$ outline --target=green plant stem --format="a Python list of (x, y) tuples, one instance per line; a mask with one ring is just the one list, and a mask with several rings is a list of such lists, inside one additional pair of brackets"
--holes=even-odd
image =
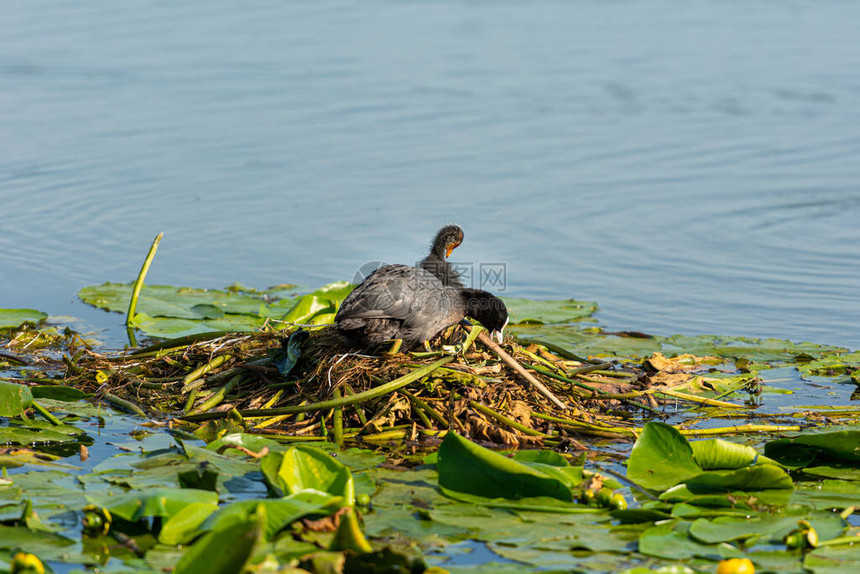
[(543, 365), (547, 368), (554, 370), (556, 372), (560, 371), (563, 375), (564, 371), (560, 366), (555, 364), (544, 358), (524, 348), (519, 348), (518, 351), (522, 353), (528, 357), (532, 360)]
[[(363, 426), (367, 424), (367, 420), (363, 406), (359, 403), (356, 403), (354, 406), (360, 422)], [(355, 392), (352, 387), (348, 384), (344, 382), (344, 390), (346, 394), (350, 396), (355, 395)]]
[[(339, 406), (343, 407), (367, 401), (390, 393), (430, 374), (437, 368), (453, 360), (454, 356), (446, 356), (433, 363), (387, 383), (360, 393), (340, 398), (309, 404), (283, 407), (272, 409), (250, 409), (239, 411), (243, 417), (270, 416), (328, 410)], [(224, 417), (225, 413), (204, 413), (179, 417), (188, 421), (203, 421)]]
[(205, 412), (220, 404), (239, 383), (243, 379), (244, 375), (240, 373), (231, 378), (229, 381), (219, 388), (205, 401), (199, 406), (190, 411), (190, 414), (196, 414), (201, 412)]
[[(447, 419), (427, 403), (412, 393), (404, 389), (400, 389), (397, 391), (405, 396), (417, 407), (417, 411), (420, 413), (430, 417), (445, 429), (449, 428), (449, 423)], [(431, 429), (432, 425), (427, 421), (427, 427)]]
[[(549, 371), (541, 367), (525, 364), (526, 368), (540, 373), (546, 376), (585, 390), (589, 391), (594, 394), (601, 395), (606, 394), (604, 391), (562, 375)], [(583, 393), (577, 393), (581, 396), (588, 396)]]
[[(638, 379), (639, 375), (635, 373), (631, 372), (623, 371), (615, 371), (599, 369), (592, 370), (592, 373), (608, 377), (616, 378), (624, 380), (629, 380), (634, 381)], [(610, 363), (606, 363), (607, 365)]]
[(207, 363), (199, 367), (187, 375), (182, 381), (183, 385), (181, 393), (185, 394), (191, 388), (189, 385), (204, 375), (220, 366), (232, 358), (232, 355), (228, 354), (215, 356)]
[(532, 412), (532, 416), (545, 420), (561, 424), (580, 432), (587, 434), (595, 434), (598, 436), (635, 436), (637, 431), (633, 429), (621, 427), (615, 427), (596, 425), (582, 421), (563, 418), (536, 412)]
[(53, 425), (58, 426), (64, 424), (45, 408), (35, 401), (31, 402), (31, 407), (39, 414)]
[[(343, 409), (342, 405), (337, 407), (334, 407), (332, 415), (332, 428), (333, 442), (339, 446), (342, 447), (344, 443), (343, 415)], [(336, 399), (340, 399), (342, 395), (340, 388), (335, 388), (333, 392), (333, 397)]]
[(162, 382), (162, 383), (148, 381), (144, 380), (145, 381), (132, 381), (131, 384), (136, 387), (140, 388), (149, 389), (162, 389), (168, 385), (173, 383)]
[[(685, 436), (718, 436), (767, 432), (769, 433), (788, 432), (799, 432), (804, 427), (797, 425), (758, 425), (751, 424), (729, 427), (723, 427), (700, 429), (678, 429), (679, 433)], [(637, 432), (641, 430), (637, 428)]]
[(164, 341), (157, 343), (132, 351), (129, 355), (133, 357), (148, 356), (154, 356), (159, 352), (171, 350), (171, 351), (187, 347), (195, 342), (204, 341), (211, 341), (226, 335), (230, 331), (221, 331), (219, 332), (212, 332), (198, 333)]
[(104, 393), (103, 398), (114, 405), (128, 411), (143, 417), (147, 417), (146, 413), (137, 405), (110, 393)]
[[(542, 368), (531, 365), (526, 365), (527, 368), (534, 370), (544, 375), (590, 391), (598, 396), (597, 398), (610, 398), (610, 394), (602, 390), (569, 378), (558, 375)], [(623, 399), (628, 401), (631, 405), (654, 414), (659, 414), (659, 411), (641, 403), (627, 399)], [(604, 365), (594, 365), (599, 367)], [(581, 394), (579, 396), (585, 396)]]
[(132, 294), (127, 313), (126, 321), (130, 342), (135, 347), (137, 343), (133, 333), (132, 322), (135, 315), (139, 296), (147, 273), (157, 250), (159, 243), (163, 236), (163, 232), (160, 232), (154, 239), (135, 282), (133, 286)]
[(664, 395), (681, 400), (699, 403), (704, 405), (730, 409), (743, 409), (747, 408), (746, 406), (697, 396), (676, 391), (664, 389), (665, 390), (654, 391), (654, 395)]
[(404, 439), (407, 432), (406, 430), (392, 430), (361, 436), (362, 440), (369, 442), (384, 442)]
[(602, 364), (605, 362), (601, 360), (594, 360), (582, 357), (571, 352), (555, 344), (537, 339), (527, 339), (522, 342), (532, 342), (543, 346), (554, 354), (565, 359), (579, 362), (585, 364)]
[(188, 398), (184, 407), (183, 410), (184, 413), (189, 413), (192, 411), (194, 403), (198, 396), (199, 390), (196, 388), (189, 393)]

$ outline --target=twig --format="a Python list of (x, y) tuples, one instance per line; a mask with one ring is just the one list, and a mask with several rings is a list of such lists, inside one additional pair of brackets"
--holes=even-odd
[[(558, 407), (563, 410), (568, 410), (569, 407), (552, 394), (551, 391), (525, 369), (503, 349), (483, 331), (478, 336), (478, 340), (488, 348), (492, 350), (497, 356), (537, 390)], [(464, 326), (468, 330), (472, 330), (472, 325)]]

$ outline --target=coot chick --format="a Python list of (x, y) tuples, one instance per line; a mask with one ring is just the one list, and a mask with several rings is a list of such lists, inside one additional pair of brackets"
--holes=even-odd
[(487, 291), (446, 286), (433, 274), (423, 269), (398, 264), (381, 267), (372, 273), (345, 298), (335, 318), (336, 328), (351, 342), (363, 348), (368, 349), (394, 339), (402, 340), (404, 349), (408, 349), (428, 340), (445, 328), (457, 323), (466, 316), (474, 318), (490, 331), (492, 337), (501, 342), (504, 328), (508, 321), (508, 313), (503, 301)]
[(420, 267), (428, 271), (438, 278), (443, 284), (455, 287), (463, 287), (458, 275), (446, 260), (450, 256), (454, 249), (462, 243), (464, 235), (462, 229), (456, 225), (448, 225), (439, 230), (433, 242), (429, 255), (419, 263)]

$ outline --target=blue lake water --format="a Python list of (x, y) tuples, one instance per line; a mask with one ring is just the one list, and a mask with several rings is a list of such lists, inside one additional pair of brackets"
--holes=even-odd
[(717, 333), (810, 340), (860, 348), (860, 43), (857, 38), (860, 4), (841, 2), (510, 2), (327, 3), (118, 2), (58, 3), (5, 1), (0, 33), (0, 307), (27, 307), (84, 318), (96, 326), (118, 324), (122, 318), (88, 310), (74, 295), (84, 284), (133, 280), (154, 235), (166, 232), (147, 282), (214, 288), (238, 281), (257, 288), (290, 281), (311, 287), (351, 277), (368, 260), (412, 262), (424, 255), (433, 232), (445, 222), (459, 222), (467, 236), (453, 259), (471, 265), (504, 263), (507, 296), (595, 299), (602, 306), (597, 319), (609, 328), (659, 333)]

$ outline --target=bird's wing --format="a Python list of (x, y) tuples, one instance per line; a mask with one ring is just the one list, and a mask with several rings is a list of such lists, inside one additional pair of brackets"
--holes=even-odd
[(356, 319), (369, 319), (373, 318), (405, 320), (413, 316), (416, 308), (420, 308), (425, 304), (425, 300), (441, 287), (441, 282), (429, 273), (423, 270), (402, 265), (390, 265), (378, 269), (364, 280), (343, 302), (335, 320)]

